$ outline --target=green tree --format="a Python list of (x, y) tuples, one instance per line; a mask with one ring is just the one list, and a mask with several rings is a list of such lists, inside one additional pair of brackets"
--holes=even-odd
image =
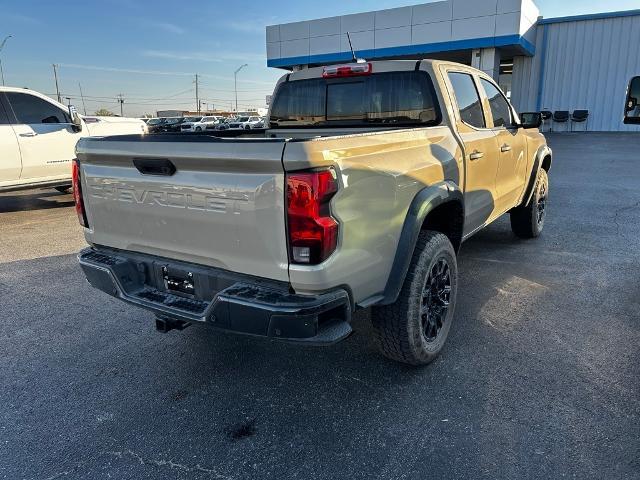
[(114, 116), (114, 113), (104, 108), (98, 109), (95, 113), (96, 116)]

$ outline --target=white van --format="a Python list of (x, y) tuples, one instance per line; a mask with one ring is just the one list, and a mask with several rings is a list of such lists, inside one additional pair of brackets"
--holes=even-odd
[(28, 89), (5, 87), (0, 87), (0, 191), (37, 187), (54, 187), (63, 192), (71, 186), (71, 161), (75, 156), (75, 147), (79, 138), (89, 136), (103, 136), (146, 133), (147, 128), (143, 121), (131, 118), (109, 117), (80, 117), (73, 108), (68, 108), (44, 95)]

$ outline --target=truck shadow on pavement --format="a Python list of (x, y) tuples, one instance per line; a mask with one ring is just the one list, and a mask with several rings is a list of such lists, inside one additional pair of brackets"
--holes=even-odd
[[(505, 221), (499, 221), (464, 244), (459, 260), (460, 280), (458, 307), (448, 342), (439, 358), (426, 368), (412, 368), (380, 357), (371, 334), (367, 309), (357, 314), (354, 335), (332, 347), (314, 348), (225, 334), (199, 325), (165, 334), (154, 332), (152, 315), (95, 291), (85, 282), (73, 255), (10, 263), (0, 267), (0, 291), (7, 335), (1, 338), (7, 388), (0, 391), (0, 401), (10, 421), (2, 434), (10, 445), (37, 442), (38, 450), (16, 450), (4, 465), (32, 465), (34, 478), (47, 478), (57, 471), (71, 471), (90, 479), (108, 463), (124, 478), (160, 478), (174, 469), (202, 472), (201, 478), (248, 478), (257, 470), (270, 478), (285, 478), (294, 466), (310, 478), (313, 472), (335, 472), (325, 477), (395, 478), (402, 471), (410, 478), (424, 477), (425, 472), (480, 471), (494, 468), (491, 459), (507, 450), (528, 456), (530, 445), (522, 441), (540, 423), (547, 425), (547, 435), (535, 447), (556, 452), (557, 465), (569, 465), (563, 453), (572, 445), (584, 446), (584, 436), (613, 435), (607, 425), (615, 411), (602, 410), (595, 430), (589, 409), (565, 404), (566, 392), (575, 392), (574, 403), (589, 403), (601, 393), (590, 391), (594, 371), (584, 371), (584, 354), (537, 341), (553, 330), (566, 335), (556, 313), (567, 292), (549, 293), (547, 271), (534, 260), (544, 254), (544, 237), (530, 242), (515, 240)], [(478, 455), (450, 456), (453, 448), (480, 450)], [(629, 402), (629, 396), (613, 390), (620, 403)], [(507, 477), (522, 473), (516, 462)], [(38, 303), (29, 302), (36, 293), (43, 299)], [(559, 377), (558, 370), (574, 372)], [(598, 308), (587, 301), (584, 309)]]
[(30, 191), (27, 193), (8, 193), (0, 195), (0, 213), (9, 213), (27, 211), (74, 207), (73, 195), (69, 194), (46, 190), (40, 191)]

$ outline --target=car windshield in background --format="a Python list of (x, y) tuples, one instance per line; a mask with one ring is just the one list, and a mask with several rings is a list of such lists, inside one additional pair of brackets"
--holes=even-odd
[(156, 119), (151, 119), (146, 123), (149, 125), (157, 125), (163, 123), (164, 123), (164, 119), (158, 118), (154, 118)]
[(202, 117), (186, 117), (185, 120), (185, 122), (198, 122), (202, 120)]
[(239, 117), (237, 120), (237, 122), (245, 122), (249, 121), (249, 117)]
[(391, 72), (351, 78), (298, 80), (283, 83), (277, 91), (270, 118), (270, 127), (329, 126), (365, 126), (373, 124), (404, 125), (436, 125), (440, 123), (440, 112), (431, 78), (424, 72), (411, 71), (409, 72)]
[(167, 118), (166, 121), (167, 124), (172, 124), (179, 123), (181, 120), (182, 122), (182, 117), (170, 117), (172, 118)]

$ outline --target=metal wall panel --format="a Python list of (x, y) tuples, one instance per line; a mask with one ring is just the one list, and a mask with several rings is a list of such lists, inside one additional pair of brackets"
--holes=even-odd
[[(640, 43), (640, 15), (573, 21), (551, 22), (538, 25), (536, 40), (536, 55), (532, 57), (515, 57), (512, 84), (512, 100), (518, 110), (523, 111), (539, 109), (560, 110), (589, 109), (588, 131), (638, 131), (638, 126), (622, 124), (625, 91), (631, 76), (640, 75), (640, 56), (638, 50)], [(574, 130), (585, 129), (585, 124), (574, 124)], [(558, 124), (558, 130), (565, 128)]]

